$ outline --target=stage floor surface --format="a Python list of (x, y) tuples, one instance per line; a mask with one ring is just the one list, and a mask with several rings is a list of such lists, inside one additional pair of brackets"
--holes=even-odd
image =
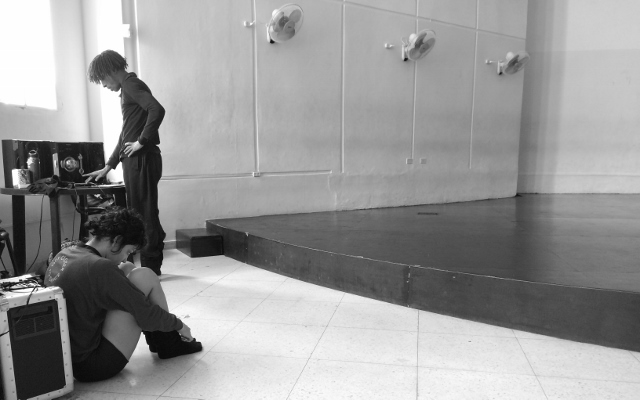
[(502, 278), (570, 286), (633, 292), (640, 292), (640, 195), (594, 194), (527, 194), (508, 198), (443, 204), (360, 210), (265, 216), (235, 219), (215, 220), (227, 228), (268, 239), (302, 247), (382, 261)]

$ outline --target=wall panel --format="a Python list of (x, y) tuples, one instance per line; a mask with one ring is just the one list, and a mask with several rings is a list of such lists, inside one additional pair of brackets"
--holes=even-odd
[(257, 47), (257, 82), (259, 170), (270, 172), (340, 170), (341, 120), (341, 99), (342, 7), (341, 3), (304, 0), (297, 2), (305, 12), (302, 28), (293, 38), (286, 42), (270, 44), (266, 38), (265, 24), (270, 20), (273, 10), (283, 5), (279, 0), (256, 1), (256, 14), (259, 19), (254, 28)]
[[(413, 121), (414, 62), (402, 62), (400, 50), (401, 38), (409, 36), (416, 28), (415, 18), (355, 6), (347, 5), (345, 10), (344, 109), (344, 156), (345, 172), (350, 174), (397, 173), (406, 170), (406, 158), (411, 158)], [(393, 43), (395, 47), (388, 49), (383, 48), (385, 43)]]
[(410, 15), (416, 15), (416, 8), (417, 0), (345, 0), (345, 3), (352, 3), (359, 4), (390, 11), (397, 12)]
[(419, 0), (418, 7), (418, 15), (425, 18), (434, 19), (440, 21), (473, 28), (476, 28), (477, 22), (477, 0)]
[(507, 173), (515, 178), (507, 184), (513, 185), (514, 195), (515, 190), (518, 162), (520, 115), (521, 110), (524, 70), (512, 75), (497, 75), (496, 70), (496, 63), (489, 65), (485, 64), (485, 59), (504, 60), (507, 51), (515, 52), (524, 49), (524, 40), (479, 32), (478, 36), (474, 106), (474, 111), (471, 158), (471, 168), (488, 172)]
[(526, 38), (527, 16), (527, 12), (528, 0), (478, 0), (478, 29), (521, 38)]
[(140, 78), (146, 82), (166, 110), (166, 116), (160, 130), (165, 176), (248, 173), (254, 170), (254, 112), (253, 49), (252, 30), (242, 27), (242, 19), (251, 19), (250, 2), (195, 0), (185, 3), (168, 0), (137, 0), (140, 72)]
[(424, 167), (431, 171), (444, 172), (448, 170), (465, 171), (469, 169), (469, 152), (471, 129), (475, 50), (475, 31), (454, 27), (443, 24), (420, 22), (420, 29), (433, 29), (437, 36), (436, 45), (428, 55), (417, 62), (415, 130), (415, 163), (421, 158), (427, 159)]

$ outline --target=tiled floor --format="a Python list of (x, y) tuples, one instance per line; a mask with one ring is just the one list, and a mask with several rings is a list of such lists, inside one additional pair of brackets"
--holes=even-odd
[(225, 257), (189, 258), (177, 250), (167, 250), (162, 281), (172, 311), (187, 322), (195, 336), (204, 346), (203, 352), (168, 360), (159, 360), (141, 340), (127, 368), (111, 380), (90, 384), (76, 383), (74, 392), (62, 397), (66, 399), (134, 400), (177, 399), (368, 399), (475, 399), (640, 399), (640, 353), (570, 342), (457, 319), (389, 304), (305, 283), (246, 265)]

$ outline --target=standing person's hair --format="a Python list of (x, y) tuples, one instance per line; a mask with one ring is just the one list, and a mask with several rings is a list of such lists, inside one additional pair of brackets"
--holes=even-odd
[(140, 214), (133, 209), (120, 207), (111, 207), (94, 219), (86, 222), (85, 227), (92, 237), (99, 239), (108, 238), (113, 241), (118, 236), (122, 237), (120, 249), (127, 245), (133, 245), (140, 249), (146, 245), (146, 237), (144, 223)]
[(98, 84), (108, 75), (109, 75), (116, 71), (125, 70), (128, 66), (126, 59), (118, 53), (112, 50), (105, 50), (94, 58), (89, 65), (88, 71), (88, 75), (90, 82)]

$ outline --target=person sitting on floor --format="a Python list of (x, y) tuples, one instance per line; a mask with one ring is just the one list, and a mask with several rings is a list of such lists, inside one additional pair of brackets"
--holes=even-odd
[(118, 207), (112, 207), (84, 225), (91, 236), (86, 244), (80, 243), (61, 250), (52, 260), (45, 274), (45, 286), (57, 286), (62, 288), (66, 299), (74, 376), (77, 380), (86, 382), (108, 379), (124, 369), (137, 345), (142, 330), (150, 349), (163, 359), (194, 353), (202, 350), (202, 345), (193, 338), (189, 327), (174, 315), (168, 312), (168, 304), (157, 275), (150, 269), (125, 262), (128, 256), (145, 245), (145, 227), (140, 215), (135, 210)]

